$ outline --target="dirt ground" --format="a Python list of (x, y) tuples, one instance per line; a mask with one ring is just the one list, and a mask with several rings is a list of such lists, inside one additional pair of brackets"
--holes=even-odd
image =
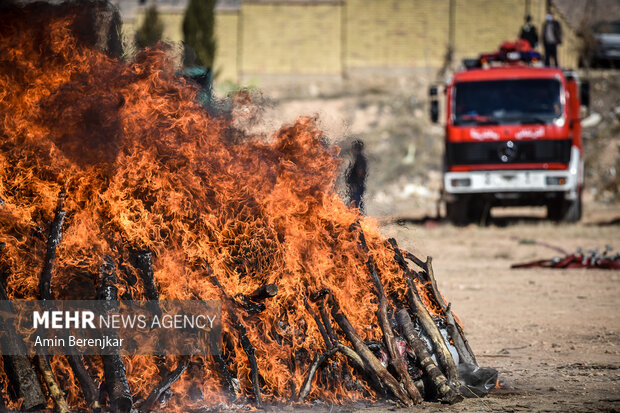
[[(456, 412), (491, 411), (550, 411), (563, 412), (586, 411), (620, 411), (620, 271), (574, 269), (568, 270), (546, 269), (510, 269), (510, 264), (562, 255), (552, 249), (532, 242), (556, 245), (572, 252), (578, 249), (604, 248), (606, 244), (620, 249), (620, 207), (589, 205), (584, 220), (576, 225), (556, 225), (537, 218), (535, 212), (523, 221), (515, 220), (514, 216), (527, 217), (521, 211), (509, 212), (512, 218), (495, 219), (488, 227), (473, 226), (458, 228), (445, 223), (383, 223), (382, 232), (398, 239), (401, 246), (421, 255), (432, 255), (439, 287), (465, 325), (467, 337), (481, 366), (490, 366), (499, 370), (504, 387), (481, 399), (468, 399), (454, 407), (427, 403), (410, 411)], [(384, 410), (383, 406), (369, 409)]]

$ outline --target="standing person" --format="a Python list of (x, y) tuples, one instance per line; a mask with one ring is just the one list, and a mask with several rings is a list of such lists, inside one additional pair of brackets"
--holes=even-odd
[(545, 20), (542, 27), (542, 35), (545, 52), (545, 65), (549, 67), (552, 59), (555, 67), (559, 66), (557, 55), (557, 48), (562, 42), (562, 29), (560, 23), (556, 20), (554, 18), (551, 10), (548, 10)]
[(354, 158), (354, 162), (349, 168), (346, 175), (346, 182), (348, 187), (349, 201), (350, 206), (359, 208), (362, 213), (364, 212), (363, 196), (365, 189), (365, 184), (367, 173), (367, 161), (366, 157), (363, 153), (364, 143), (360, 140), (355, 140), (352, 144), (351, 150)]
[(536, 27), (531, 23), (531, 15), (527, 15), (525, 18), (525, 24), (522, 26), (519, 38), (528, 41), (532, 49), (536, 48), (538, 44), (538, 35)]

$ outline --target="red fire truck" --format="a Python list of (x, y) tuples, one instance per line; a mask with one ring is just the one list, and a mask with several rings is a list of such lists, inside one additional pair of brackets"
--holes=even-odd
[[(583, 157), (580, 116), (582, 103), (587, 106), (589, 99), (589, 87), (585, 82), (580, 84), (577, 73), (556, 68), (538, 67), (539, 54), (520, 42), (503, 44), (497, 53), (481, 55), (478, 59), (468, 59), (464, 61), (466, 69), (455, 74), (445, 85), (445, 148), (442, 197), (445, 202), (448, 219), (459, 226), (472, 222), (485, 222), (493, 206), (509, 206), (540, 205), (547, 207), (548, 218), (558, 221), (573, 222), (580, 220), (582, 212)], [(439, 116), (439, 105), (437, 87), (431, 87), (431, 120), (437, 123)]]

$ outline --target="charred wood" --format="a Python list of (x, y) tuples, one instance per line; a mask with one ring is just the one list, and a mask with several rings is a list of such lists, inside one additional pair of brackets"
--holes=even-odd
[(91, 410), (98, 411), (101, 407), (99, 403), (99, 392), (95, 382), (85, 367), (81, 356), (77, 355), (68, 355), (67, 359), (72, 370), (80, 385), (80, 388), (86, 401), (90, 407)]
[(130, 262), (138, 271), (139, 278), (141, 279), (144, 289), (144, 294), (146, 299), (152, 301), (159, 301), (159, 295), (154, 276), (152, 253), (146, 250), (142, 250), (140, 251), (134, 251), (130, 253)]
[[(477, 365), (474, 353), (471, 349), (460, 325), (455, 320), (450, 308), (450, 304), (446, 305), (445, 301), (438, 289), (432, 265), (432, 257), (428, 256), (425, 263), (410, 253), (406, 252), (408, 258), (421, 268), (426, 272), (426, 277), (430, 283), (431, 292), (435, 300), (441, 308), (446, 318), (448, 332), (453, 341), (459, 355), (459, 358), (465, 362)], [(412, 272), (406, 262), (402, 252), (399, 248), (395, 239), (391, 238), (388, 240), (395, 254), (395, 260), (404, 271), (409, 274)]]
[(44, 408), (47, 403), (40, 384), (29, 357), (24, 355), (3, 355), (4, 368), (8, 378), (11, 387), (17, 399), (23, 400), (22, 405), (22, 409), (27, 410), (35, 410)]
[(304, 303), (305, 307), (308, 312), (313, 318), (325, 343), (328, 350), (334, 347), (334, 343), (332, 342), (332, 338), (328, 335), (327, 331), (323, 323), (319, 317), (309, 304), (307, 298), (304, 298)]
[(275, 284), (265, 284), (254, 291), (248, 298), (252, 301), (256, 302), (258, 301), (262, 301), (268, 298), (272, 298), (276, 296), (278, 292), (278, 286)]
[(416, 360), (420, 368), (432, 382), (435, 391), (439, 399), (444, 403), (453, 404), (463, 399), (463, 397), (447, 383), (447, 379), (442, 373), (432, 359), (425, 345), (416, 333), (409, 315), (405, 309), (402, 309), (397, 312), (397, 318), (403, 334), (409, 345), (413, 350), (416, 356)]
[[(138, 270), (138, 275), (143, 284), (145, 300), (153, 301), (154, 309), (154, 314), (161, 317), (161, 309), (159, 305), (159, 294), (157, 285), (154, 276), (152, 252), (147, 250), (140, 250), (136, 251), (131, 251), (130, 254), (129, 260), (132, 266)], [(156, 356), (156, 363), (158, 367), (159, 375), (162, 379), (168, 376), (169, 372), (165, 364), (166, 358), (165, 356), (160, 354)]]
[[(129, 412), (133, 406), (133, 401), (126, 376), (126, 369), (119, 351), (117, 354), (107, 355), (102, 356), (104, 371), (105, 385), (110, 403), (112, 412)], [(97, 298), (105, 302), (105, 311), (110, 312), (118, 309), (116, 281), (117, 283), (117, 277), (114, 262), (111, 257), (104, 255), (104, 263), (100, 266), (97, 288)], [(110, 334), (114, 334), (113, 330)]]
[(36, 361), (37, 359), (38, 366), (44, 381), (48, 389), (50, 397), (53, 399), (58, 413), (70, 413), (70, 408), (66, 401), (63, 391), (60, 388), (55, 378), (48, 360), (46, 356), (42, 355), (35, 356)]
[(437, 359), (442, 370), (452, 385), (456, 385), (459, 381), (458, 374), (454, 360), (446, 345), (442, 334), (418, 296), (417, 291), (412, 278), (410, 274), (406, 274), (406, 280), (408, 287), (408, 297), (410, 306), (412, 311), (416, 316), (430, 339), (433, 345)]
[(217, 354), (213, 356), (219, 368), (222, 375), (223, 382), (225, 389), (229, 395), (229, 400), (236, 400), (237, 396), (237, 390), (238, 386), (236, 385), (235, 380), (232, 374), (229, 369), (225, 359), (221, 354)]
[(405, 362), (400, 353), (396, 347), (394, 334), (389, 322), (387, 308), (387, 300), (385, 292), (375, 266), (372, 256), (368, 258), (367, 265), (372, 280), (375, 285), (376, 293), (379, 302), (377, 314), (380, 326), (383, 332), (384, 341), (390, 357), (390, 362), (399, 380), (407, 392), (414, 404), (420, 403), (423, 400), (420, 394), (408, 373)]
[(400, 384), (388, 371), (367, 347), (353, 327), (346, 316), (341, 310), (339, 305), (333, 296), (329, 296), (329, 301), (332, 316), (343, 331), (355, 350), (363, 360), (364, 366), (368, 374), (375, 375), (384, 386), (388, 388), (395, 397), (407, 406), (413, 405), (413, 401), (403, 389)]
[(215, 275), (211, 275), (211, 279), (213, 284), (219, 288), (224, 298), (227, 305), (226, 308), (232, 324), (239, 336), (242, 347), (248, 358), (250, 364), (251, 376), (251, 380), (255, 397), (255, 404), (260, 407), (262, 404), (259, 380), (258, 368), (255, 353), (255, 349), (248, 338), (246, 329), (235, 312), (232, 303), (232, 299), (228, 297), (228, 296)]
[(324, 303), (325, 294), (329, 294), (329, 290), (326, 289), (321, 291), (321, 294), (314, 294), (312, 298), (319, 301), (317, 303), (321, 314), (321, 318), (317, 317), (316, 313), (312, 309), (306, 301), (306, 307), (313, 317), (322, 335), (328, 350), (335, 348), (340, 352), (347, 357), (352, 367), (361, 374), (366, 376), (366, 378), (379, 394), (386, 395), (386, 390), (376, 376), (367, 374), (368, 370), (365, 366), (364, 362), (358, 353), (350, 347), (340, 342), (333, 330)]
[(451, 305), (450, 303), (446, 309), (447, 330), (452, 339), (460, 359), (462, 362), (477, 365), (477, 362), (475, 356), (468, 343), (460, 327), (455, 320), (451, 310)]
[[(29, 357), (25, 355), (15, 355), (19, 353), (25, 354), (25, 345), (21, 339), (17, 334), (12, 322), (0, 319), (0, 329), (6, 337), (2, 340), (3, 345), (2, 349), (4, 369), (16, 399), (23, 399), (22, 408), (25, 410), (34, 410), (42, 408), (46, 405), (46, 399), (31, 361)], [(7, 301), (9, 300), (3, 285), (0, 281), (0, 300)]]
[(53, 268), (53, 264), (55, 260), (57, 247), (62, 238), (62, 226), (66, 216), (66, 212), (64, 209), (64, 199), (65, 195), (62, 192), (59, 196), (58, 205), (54, 219), (51, 224), (49, 233), (47, 239), (46, 253), (45, 255), (44, 264), (40, 278), (40, 283), (39, 288), (41, 299), (45, 300), (52, 299), (51, 286), (51, 280)]
[(55, 215), (54, 219), (51, 225), (47, 240), (47, 245), (43, 268), (40, 278), (39, 290), (41, 299), (44, 300), (48, 300), (52, 299), (51, 282), (53, 266), (56, 256), (57, 245), (60, 243), (62, 236), (62, 226), (65, 220), (66, 212), (64, 209), (64, 199), (65, 195), (62, 192), (59, 196), (58, 206)]
[(426, 263), (418, 258), (410, 252), (404, 251), (404, 256), (415, 264), (425, 272), (427, 272)]
[(176, 368), (163, 377), (157, 385), (152, 390), (140, 409), (141, 412), (148, 412), (155, 408), (159, 400), (182, 375), (188, 367), (190, 361), (189, 356), (183, 356), (179, 362)]
[(242, 294), (238, 294), (235, 298), (236, 298), (235, 303), (240, 307), (245, 310), (247, 314), (251, 315), (260, 313), (266, 309), (265, 304), (261, 303), (257, 303), (250, 300), (248, 296)]
[(308, 375), (303, 384), (298, 395), (297, 400), (299, 402), (303, 402), (310, 392), (311, 390), (312, 382), (317, 371), (320, 365), (321, 365), (330, 357), (338, 351), (338, 347), (332, 347), (320, 355), (316, 354), (309, 368)]
[(478, 365), (477, 364), (475, 356), (464, 334), (460, 325), (456, 321), (451, 311), (451, 304), (447, 305), (438, 289), (432, 266), (432, 259), (429, 255), (426, 262), (427, 271), (432, 291), (438, 304), (440, 305), (446, 317), (448, 331), (453, 341), (459, 355), (460, 359), (467, 363)]

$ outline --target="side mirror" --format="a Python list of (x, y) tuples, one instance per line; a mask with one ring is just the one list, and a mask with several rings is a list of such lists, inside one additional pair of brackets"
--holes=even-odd
[(580, 97), (581, 105), (586, 107), (587, 108), (591, 107), (590, 106), (590, 85), (589, 81), (582, 81), (580, 87), (580, 93), (579, 91)]
[(438, 94), (438, 90), (436, 86), (431, 86), (429, 89), (429, 94), (430, 102), (429, 113), (430, 119), (432, 123), (438, 123), (439, 119), (439, 107)]

